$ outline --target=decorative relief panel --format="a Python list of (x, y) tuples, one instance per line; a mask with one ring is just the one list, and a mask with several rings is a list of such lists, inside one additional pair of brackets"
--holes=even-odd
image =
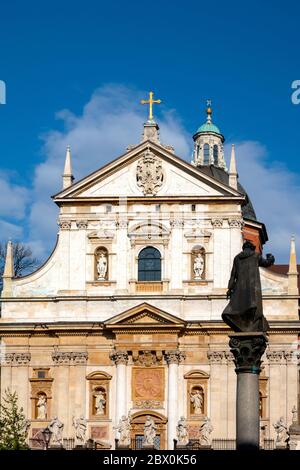
[(147, 149), (142, 158), (138, 162), (136, 170), (136, 177), (137, 185), (142, 191), (145, 196), (154, 196), (158, 192), (161, 187), (163, 183), (164, 177), (162, 166), (162, 161), (158, 158), (148, 149)]
[(132, 370), (132, 400), (136, 402), (145, 400), (164, 401), (165, 381), (165, 373), (164, 368), (136, 368), (135, 366)]

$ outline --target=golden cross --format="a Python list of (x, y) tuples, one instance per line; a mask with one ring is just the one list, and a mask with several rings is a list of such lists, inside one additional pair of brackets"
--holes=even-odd
[(149, 121), (152, 121), (153, 119), (153, 104), (160, 104), (161, 102), (161, 100), (153, 100), (153, 94), (154, 94), (151, 90), (149, 93), (149, 100), (141, 100), (141, 104), (149, 104)]

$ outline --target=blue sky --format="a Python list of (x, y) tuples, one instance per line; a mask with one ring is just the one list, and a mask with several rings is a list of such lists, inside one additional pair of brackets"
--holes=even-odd
[[(270, 240), (268, 248), (273, 249), (279, 261), (287, 261), (289, 237), (293, 232), (300, 240), (300, 220), (296, 213), (299, 207), (300, 165), (299, 133), (300, 107), (291, 103), (291, 83), (300, 78), (299, 27), (300, 3), (295, 1), (253, 1), (247, 4), (234, 1), (161, 1), (141, 2), (65, 1), (37, 2), (2, 2), (0, 20), (0, 79), (7, 83), (7, 104), (0, 107), (0, 188), (3, 196), (0, 205), (0, 229), (3, 237), (20, 238), (31, 243), (41, 257), (49, 253), (57, 229), (47, 219), (56, 217), (49, 198), (60, 186), (58, 169), (63, 166), (64, 144), (69, 142), (74, 152), (74, 174), (81, 177), (124, 151), (127, 139), (139, 137), (145, 112), (137, 101), (151, 88), (163, 102), (156, 115), (167, 137), (178, 142), (177, 154), (188, 159), (194, 131), (203, 122), (206, 97), (213, 100), (213, 118), (229, 142), (240, 144), (240, 177), (254, 201), (259, 218), (268, 225)], [(93, 124), (93, 131), (112, 134), (111, 140), (94, 139), (95, 147), (85, 145), (91, 132), (89, 114), (94, 103), (100, 115)], [(50, 167), (58, 181), (44, 182)], [(124, 126), (119, 144), (115, 142), (115, 131)], [(132, 118), (131, 122), (125, 120), (128, 112)], [(37, 199), (44, 202), (37, 206)]]

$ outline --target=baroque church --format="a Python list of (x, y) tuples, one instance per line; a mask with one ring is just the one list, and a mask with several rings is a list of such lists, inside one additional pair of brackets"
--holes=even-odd
[[(75, 183), (73, 179), (70, 148), (67, 149), (61, 191), (52, 197), (59, 209), (57, 242), (49, 259), (33, 273), (17, 278), (13, 277), (13, 250), (10, 241), (7, 250), (1, 304), (0, 332), (2, 356), (1, 367), (1, 392), (8, 388), (16, 392), (30, 425), (28, 438), (33, 448), (38, 448), (42, 431), (57, 420), (63, 440), (75, 438), (78, 419), (84, 421), (84, 440), (92, 439), (101, 448), (114, 449), (120, 436), (118, 424), (122, 418), (130, 416), (130, 437), (137, 447), (142, 442), (146, 420), (151, 418), (155, 425), (155, 448), (173, 449), (179, 421), (183, 416), (187, 424), (189, 440), (198, 439), (201, 425), (210, 418), (212, 440), (235, 439), (236, 373), (228, 342), (229, 329), (220, 316), (227, 303), (226, 293), (234, 256), (241, 251), (243, 241), (251, 240), (260, 254), (268, 240), (267, 229), (257, 218), (249, 196), (238, 179), (234, 145), (232, 149), (229, 170), (226, 165), (223, 152), (224, 137), (212, 120), (212, 109), (208, 103), (206, 122), (193, 134), (194, 148), (191, 164), (177, 156), (172, 146), (161, 142), (158, 125), (153, 118), (151, 93), (149, 118), (144, 125), (140, 144), (128, 146), (124, 154)], [(286, 270), (260, 268), (264, 313), (270, 325), (269, 344), (263, 359), (263, 369), (259, 379), (261, 428), (266, 439), (276, 439), (274, 424), (282, 416), (288, 426), (292, 421), (291, 410), (299, 405), (299, 350), (298, 276), (294, 242), (292, 238), (290, 261)]]

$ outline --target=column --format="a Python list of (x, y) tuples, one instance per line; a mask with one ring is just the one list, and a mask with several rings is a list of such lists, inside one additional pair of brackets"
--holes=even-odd
[(172, 289), (182, 289), (182, 278), (183, 274), (182, 263), (183, 253), (182, 238), (183, 228), (184, 222), (181, 216), (178, 216), (178, 218), (170, 221), (172, 229), (171, 244), (171, 252), (177, 255), (172, 257), (171, 285)]
[(167, 442), (167, 450), (173, 450), (174, 446), (174, 440), (176, 437), (176, 429), (178, 421), (178, 367), (180, 362), (185, 358), (185, 354), (178, 350), (165, 351), (165, 358), (168, 365), (168, 395), (167, 399), (168, 419)]
[(117, 222), (117, 229), (118, 227), (117, 234), (117, 267), (118, 265), (117, 274), (117, 290), (127, 291), (127, 272), (128, 268), (127, 257), (127, 248), (128, 244), (127, 229), (128, 223), (127, 219), (122, 219)]
[[(269, 419), (270, 425), (269, 430), (270, 434), (270, 438), (276, 439), (276, 433), (274, 428), (272, 424), (277, 422), (282, 415), (286, 420), (286, 393), (282, 398), (282, 386), (285, 385), (285, 377), (283, 377), (285, 370), (285, 363), (284, 352), (281, 350), (268, 349), (266, 353), (266, 356), (269, 361)], [(284, 380), (282, 385), (282, 379)]]
[(227, 399), (227, 370), (224, 351), (220, 350), (210, 350), (206, 353), (210, 363), (210, 410), (208, 414), (214, 429), (213, 434), (213, 438), (226, 438), (227, 434), (227, 407), (225, 406)]
[[(114, 362), (116, 366), (116, 392), (115, 415), (115, 424), (116, 426), (119, 422), (120, 419), (123, 415), (128, 416), (127, 403), (127, 376), (126, 372), (128, 359), (128, 355), (127, 351), (122, 351), (118, 350), (111, 353), (110, 357)], [(116, 438), (119, 438), (119, 434), (116, 430)]]
[(259, 450), (260, 421), (259, 416), (259, 375), (261, 371), (261, 358), (265, 351), (267, 344), (267, 337), (264, 333), (254, 332), (243, 333), (230, 334), (229, 345), (234, 356), (234, 360), (236, 368), (237, 380), (236, 409), (236, 438), (237, 450), (247, 450), (251, 451)]

